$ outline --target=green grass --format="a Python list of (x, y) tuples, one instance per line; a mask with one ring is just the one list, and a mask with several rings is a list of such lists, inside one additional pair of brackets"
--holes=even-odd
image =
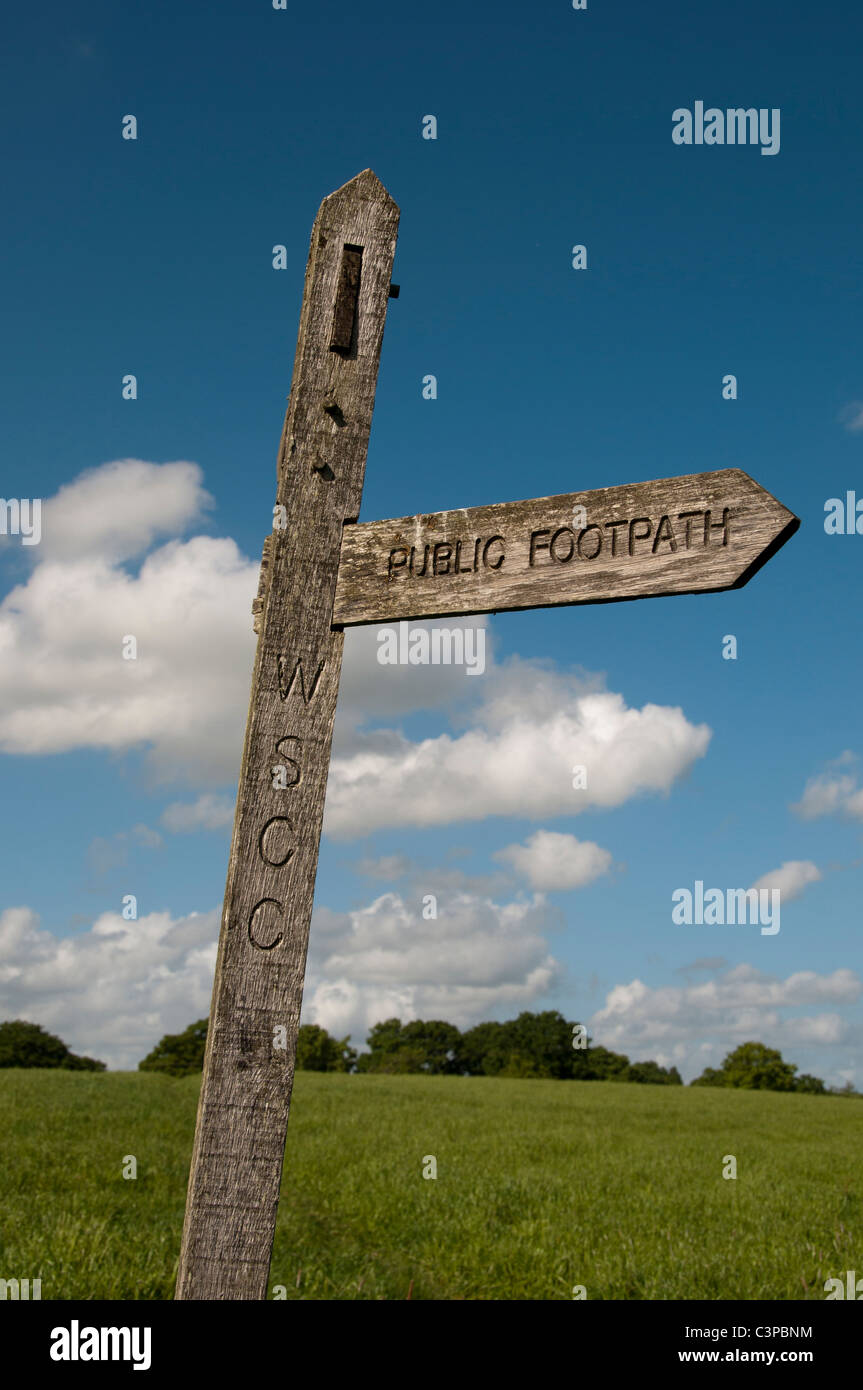
[[(824, 1299), (824, 1279), (863, 1268), (863, 1104), (828, 1097), (633, 1085), (480, 1079), (297, 1074), (270, 1287), (283, 1285), (290, 1299), (568, 1299), (575, 1284), (585, 1285), (588, 1299)], [(174, 1081), (154, 1074), (2, 1071), (0, 1075), (0, 1278), (41, 1278), (43, 1299), (164, 1299), (172, 1297), (199, 1080)], [(723, 1157), (737, 1157), (737, 1181), (722, 1179)], [(138, 1158), (137, 1180), (122, 1179), (126, 1155)], [(421, 1177), (426, 1154), (437, 1158), (437, 1180)]]

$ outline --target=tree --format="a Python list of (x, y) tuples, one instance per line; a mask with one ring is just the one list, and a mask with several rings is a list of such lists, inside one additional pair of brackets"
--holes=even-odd
[(497, 1075), (506, 1063), (506, 1056), (503, 1048), (504, 1024), (494, 1021), (488, 1021), (477, 1024), (462, 1035), (459, 1050), (459, 1059), (462, 1072), (471, 1075)]
[(362, 1073), (397, 1074), (424, 1074), (425, 1056), (421, 1050), (405, 1046), (381, 1053), (361, 1053), (357, 1060), (357, 1071)]
[(106, 1070), (106, 1063), (86, 1056), (80, 1056), (73, 1053), (69, 1052), (67, 1059), (63, 1064), (64, 1069), (79, 1071), (102, 1071)]
[(530, 1060), (534, 1068), (534, 1075), (559, 1079), (568, 1079), (573, 1076), (574, 1068), (573, 1028), (558, 1010), (549, 1010), (538, 1013), (523, 1012), (513, 1021), (505, 1024), (507, 1049), (510, 1055)]
[(362, 1072), (454, 1074), (461, 1070), (459, 1051), (462, 1040), (459, 1030), (453, 1025), (441, 1020), (415, 1020), (403, 1025), (399, 1019), (389, 1019), (372, 1027), (367, 1038), (370, 1051), (357, 1059), (357, 1069)]
[(317, 1025), (302, 1025), (298, 1031), (297, 1042), (296, 1065), (297, 1069), (323, 1072), (350, 1072), (357, 1059), (356, 1051), (349, 1046), (349, 1037), (335, 1039), (323, 1028)]
[(91, 1058), (74, 1054), (58, 1037), (49, 1033), (39, 1025), (20, 1020), (0, 1023), (0, 1068), (61, 1068), (71, 1070), (104, 1071), (107, 1064)]
[(401, 1071), (414, 1069), (405, 1065), (407, 1059), (403, 1057), (400, 1064), (394, 1060), (399, 1048), (402, 1031), (401, 1019), (391, 1018), (373, 1025), (366, 1040), (370, 1052), (358, 1054), (357, 1063), (357, 1071), (362, 1073), (376, 1071)]
[(748, 1089), (763, 1089), (786, 1091), (793, 1089), (796, 1066), (784, 1062), (779, 1051), (769, 1048), (759, 1042), (746, 1042), (737, 1048), (724, 1059), (722, 1069), (726, 1075), (730, 1086)]
[(827, 1089), (824, 1082), (820, 1079), (810, 1074), (801, 1074), (795, 1078), (793, 1089), (798, 1092), (817, 1094), (825, 1094)]
[(590, 1047), (582, 1054), (585, 1058), (584, 1070), (575, 1072), (576, 1079), (593, 1080), (623, 1080), (630, 1063), (626, 1054), (618, 1054), (602, 1046)]
[(373, 1055), (392, 1051), (398, 1048), (401, 1038), (402, 1025), (399, 1018), (391, 1018), (372, 1026), (367, 1039), (367, 1043)]
[(654, 1061), (645, 1061), (630, 1064), (622, 1074), (621, 1079), (628, 1082), (644, 1084), (651, 1084), (682, 1085), (682, 1080), (675, 1066), (668, 1069), (662, 1067)]
[(726, 1076), (724, 1072), (713, 1068), (707, 1067), (699, 1077), (692, 1079), (691, 1086), (702, 1086), (723, 1087), (728, 1084)]
[(541, 1078), (569, 1079), (584, 1072), (586, 1050), (573, 1048), (573, 1026), (558, 1011), (550, 1010), (539, 1013), (524, 1011), (514, 1021), (480, 1023), (463, 1035), (459, 1054), (460, 1070), (473, 1075), (493, 1075)]
[(178, 1078), (202, 1072), (208, 1022), (205, 1017), (190, 1025), (180, 1034), (164, 1036), (154, 1049), (139, 1064), (139, 1070), (159, 1072)]
[(471, 1075), (490, 1075), (587, 1080), (625, 1079), (629, 1058), (602, 1047), (594, 1047), (591, 1038), (585, 1034), (586, 1047), (574, 1047), (576, 1032), (582, 1025), (566, 1021), (557, 1010), (536, 1014), (523, 1011), (515, 1021), (480, 1023), (463, 1035), (459, 1051), (460, 1070)]
[(692, 1085), (714, 1085), (748, 1089), (763, 1089), (788, 1092), (795, 1089), (795, 1078), (796, 1066), (784, 1062), (779, 1051), (767, 1047), (762, 1043), (751, 1041), (740, 1045), (726, 1056), (718, 1073), (709, 1067), (700, 1077), (693, 1081)]
[(415, 1020), (403, 1026), (401, 1046), (417, 1052), (422, 1056), (422, 1070), (429, 1074), (455, 1074), (458, 1070), (458, 1052), (461, 1041), (460, 1029), (443, 1020)]

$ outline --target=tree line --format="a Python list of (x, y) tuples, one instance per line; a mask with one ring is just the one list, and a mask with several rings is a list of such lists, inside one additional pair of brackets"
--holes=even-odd
[[(447, 1021), (388, 1019), (373, 1025), (366, 1040), (368, 1051), (358, 1052), (347, 1038), (335, 1038), (319, 1025), (302, 1025), (298, 1032), (296, 1065), (299, 1070), (368, 1074), (480, 1076), (529, 1079), (593, 1080), (643, 1084), (682, 1085), (677, 1067), (664, 1068), (652, 1060), (631, 1062), (627, 1056), (594, 1044), (583, 1024), (567, 1021), (557, 1010), (537, 1013), (523, 1012), (514, 1020), (482, 1022), (463, 1032)], [(719, 1068), (706, 1068), (690, 1085), (855, 1096), (861, 1095), (849, 1081), (842, 1088), (828, 1088), (823, 1081), (784, 1061), (779, 1051), (752, 1040), (729, 1052)], [(18, 1020), (0, 1023), (0, 1067), (29, 1067), (105, 1071), (105, 1063), (73, 1054), (65, 1044), (38, 1025)], [(166, 1035), (139, 1064), (139, 1069), (181, 1078), (202, 1071), (208, 1019), (200, 1019), (180, 1033)]]
[[(442, 1020), (414, 1020), (403, 1024), (397, 1017), (374, 1024), (367, 1038), (368, 1052), (358, 1052), (347, 1038), (335, 1038), (319, 1025), (302, 1025), (298, 1031), (296, 1069), (322, 1072), (513, 1077), (527, 1079), (598, 1080), (647, 1084), (682, 1085), (677, 1067), (664, 1068), (652, 1060), (631, 1062), (627, 1056), (594, 1044), (583, 1025), (567, 1021), (557, 1010), (538, 1013), (522, 1012), (516, 1020), (483, 1022), (464, 1032)], [(824, 1081), (807, 1074), (797, 1076), (797, 1067), (783, 1060), (780, 1053), (758, 1042), (746, 1042), (728, 1054), (719, 1069), (708, 1068), (689, 1084), (828, 1094)], [(160, 1071), (173, 1075), (186, 1075), (202, 1070), (207, 1022), (204, 1018), (177, 1035), (167, 1035), (139, 1065), (142, 1070)], [(828, 1093), (850, 1096), (860, 1095), (849, 1083)]]
[(76, 1055), (57, 1037), (47, 1032), (42, 1026), (21, 1020), (13, 1020), (0, 1023), (0, 1068), (60, 1068), (72, 1070), (103, 1071), (107, 1068), (105, 1063), (86, 1056)]
[[(368, 1051), (358, 1052), (347, 1038), (336, 1038), (320, 1025), (302, 1025), (298, 1031), (296, 1065), (298, 1070), (366, 1074), (492, 1076), (527, 1079), (594, 1080), (644, 1084), (682, 1085), (677, 1067), (664, 1068), (652, 1060), (631, 1062), (627, 1056), (593, 1043), (583, 1024), (567, 1021), (557, 1010), (538, 1013), (522, 1012), (515, 1020), (482, 1022), (464, 1032), (443, 1020), (415, 1020), (405, 1023), (395, 1017), (373, 1025), (366, 1040)], [(860, 1096), (850, 1082), (841, 1088), (828, 1088), (822, 1080), (809, 1074), (797, 1075), (798, 1067), (783, 1060), (779, 1051), (752, 1040), (730, 1051), (719, 1068), (707, 1068), (690, 1085)], [(202, 1068), (207, 1019), (192, 1024), (183, 1034), (166, 1036), (139, 1065), (140, 1069), (187, 1075)]]
[[(666, 1069), (651, 1061), (631, 1063), (626, 1056), (593, 1044), (582, 1024), (569, 1023), (556, 1010), (537, 1014), (524, 1012), (515, 1020), (481, 1023), (463, 1033), (456, 1026), (441, 1020), (401, 1022), (397, 1017), (375, 1024), (368, 1033), (367, 1052), (357, 1052), (348, 1038), (336, 1039), (319, 1025), (303, 1025), (298, 1029), (296, 1069), (329, 1072), (485, 1076), (548, 1079), (612, 1080), (682, 1085), (677, 1068)], [(199, 1020), (180, 1035), (167, 1035), (139, 1065), (140, 1070), (163, 1071), (175, 1075), (189, 1074), (202, 1068), (207, 1020)]]

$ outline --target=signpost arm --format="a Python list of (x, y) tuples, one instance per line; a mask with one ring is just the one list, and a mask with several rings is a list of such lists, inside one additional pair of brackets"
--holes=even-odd
[(369, 169), (323, 200), (313, 227), (291, 391), (279, 453), (276, 522), (266, 553), (255, 622), (259, 634), (234, 825), (176, 1292), (176, 1299), (265, 1299), (280, 1185), (322, 819), (344, 634), (331, 626), (343, 526), (358, 517), (399, 217), (398, 207)]
[(714, 591), (743, 586), (797, 530), (800, 520), (754, 480), (737, 468), (588, 491), (345, 526), (333, 619), (340, 626), (601, 602)]

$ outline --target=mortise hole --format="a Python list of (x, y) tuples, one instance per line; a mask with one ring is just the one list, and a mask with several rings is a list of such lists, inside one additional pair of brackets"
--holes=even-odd
[(354, 350), (356, 345), (357, 313), (360, 285), (363, 248), (350, 244), (344, 244), (337, 282), (329, 349), (346, 356)]

